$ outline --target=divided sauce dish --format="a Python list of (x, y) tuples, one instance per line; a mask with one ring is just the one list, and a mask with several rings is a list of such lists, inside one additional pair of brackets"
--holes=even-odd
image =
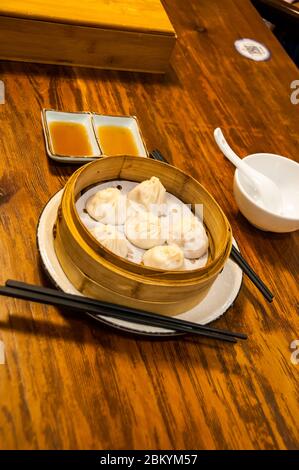
[(50, 158), (59, 162), (83, 164), (104, 157), (117, 155), (126, 153), (133, 156), (148, 157), (148, 153), (136, 116), (115, 116), (105, 115), (89, 112), (67, 112), (48, 109), (43, 109), (41, 115), (47, 153)]

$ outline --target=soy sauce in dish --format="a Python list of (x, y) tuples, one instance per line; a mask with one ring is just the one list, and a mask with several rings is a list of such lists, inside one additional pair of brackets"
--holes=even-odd
[(122, 155), (139, 156), (139, 152), (132, 132), (129, 128), (120, 126), (112, 126), (105, 125), (97, 127), (97, 133), (101, 149), (104, 154), (109, 156), (118, 155)]
[(94, 155), (87, 131), (84, 125), (80, 123), (55, 121), (48, 124), (51, 137), (52, 147), (53, 153), (57, 155), (81, 157), (84, 156), (89, 156)]

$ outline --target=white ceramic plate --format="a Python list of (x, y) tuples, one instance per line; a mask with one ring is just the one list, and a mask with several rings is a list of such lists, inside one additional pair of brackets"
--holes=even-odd
[[(229, 259), (210, 290), (207, 296), (196, 306), (190, 310), (175, 317), (201, 324), (206, 324), (215, 320), (227, 311), (232, 305), (240, 290), (242, 282), (242, 271), (233, 261)], [(57, 211), (61, 200), (63, 189), (52, 197), (44, 208), (39, 220), (37, 231), (37, 241), (38, 247), (44, 268), (52, 281), (55, 285), (65, 292), (79, 295), (83, 295), (71, 284), (60, 265), (55, 252), (53, 240), (53, 228), (57, 215)], [(150, 336), (166, 336), (179, 335), (176, 332), (160, 328), (142, 325), (137, 324), (108, 317), (103, 317), (95, 315), (89, 315), (97, 320), (114, 327), (125, 331)]]

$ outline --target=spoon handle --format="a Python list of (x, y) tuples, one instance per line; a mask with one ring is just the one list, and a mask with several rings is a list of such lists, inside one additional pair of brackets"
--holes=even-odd
[(214, 131), (214, 137), (217, 144), (223, 153), (238, 169), (252, 180), (256, 180), (258, 177), (253, 169), (239, 158), (238, 156), (232, 149), (227, 142), (220, 128), (216, 128)]

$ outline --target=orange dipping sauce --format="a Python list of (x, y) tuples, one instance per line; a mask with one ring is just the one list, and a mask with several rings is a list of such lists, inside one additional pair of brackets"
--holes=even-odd
[(126, 127), (116, 126), (107, 126), (98, 126), (97, 133), (101, 149), (104, 154), (109, 156), (120, 155), (139, 156), (139, 152), (135, 141), (134, 136), (130, 129)]
[(93, 151), (86, 128), (83, 124), (70, 122), (59, 122), (54, 121), (49, 123), (49, 130), (51, 135), (52, 149), (54, 154), (68, 156), (76, 156), (80, 157), (85, 156), (93, 156)]

